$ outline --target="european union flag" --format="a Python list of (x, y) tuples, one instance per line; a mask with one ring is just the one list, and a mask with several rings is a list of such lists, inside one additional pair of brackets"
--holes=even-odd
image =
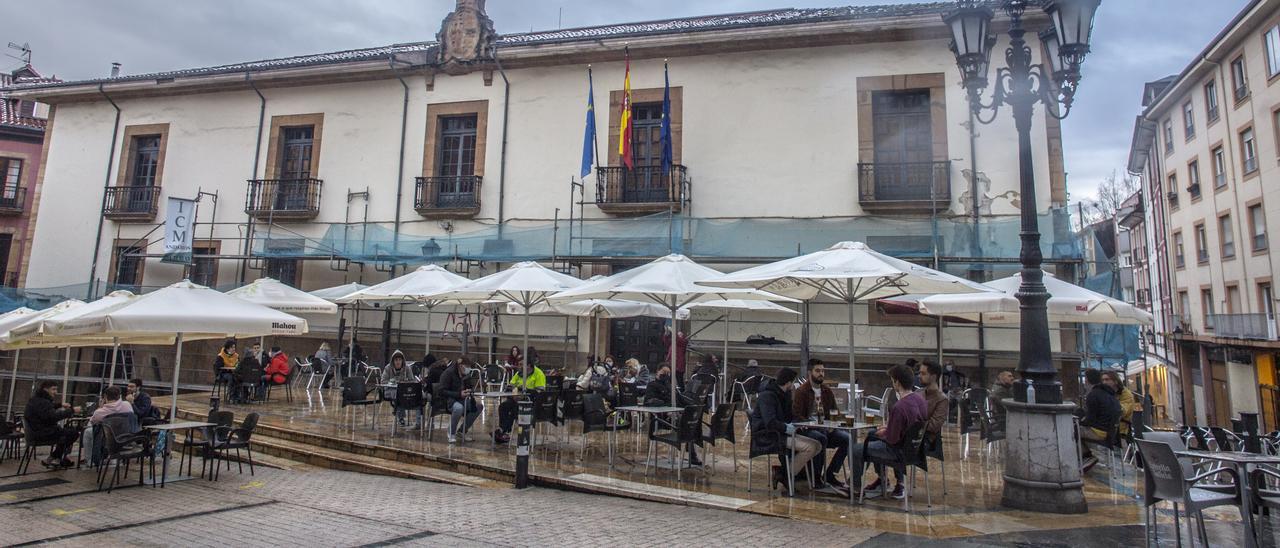
[(581, 166), (581, 177), (585, 179), (591, 172), (594, 162), (594, 152), (596, 137), (596, 130), (593, 87), (591, 69), (588, 69), (589, 83), (589, 95), (587, 108)]
[(670, 173), (673, 163), (673, 153), (671, 129), (671, 107), (670, 94), (669, 75), (666, 62), (664, 65), (664, 78), (665, 82), (660, 135), (661, 153), (661, 163), (663, 175)]

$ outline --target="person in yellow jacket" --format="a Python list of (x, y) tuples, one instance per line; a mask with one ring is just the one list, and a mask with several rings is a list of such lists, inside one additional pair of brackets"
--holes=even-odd
[[(499, 427), (493, 433), (495, 443), (507, 443), (510, 438), (509, 434), (514, 426), (517, 416), (517, 397), (508, 397), (503, 400), (498, 409)], [(535, 365), (530, 365), (527, 376), (523, 375), (522, 369), (516, 369), (509, 383), (513, 390), (522, 390), (523, 392), (538, 391), (545, 389), (547, 383), (545, 373)]]
[(1120, 436), (1125, 436), (1129, 434), (1131, 430), (1131, 422), (1134, 411), (1139, 409), (1139, 405), (1135, 396), (1124, 384), (1117, 372), (1111, 371), (1103, 372), (1103, 381), (1116, 395), (1121, 407), (1121, 414), (1118, 429)]

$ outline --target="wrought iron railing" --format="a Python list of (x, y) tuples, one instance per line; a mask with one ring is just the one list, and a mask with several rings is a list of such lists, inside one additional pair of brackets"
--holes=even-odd
[(482, 177), (477, 175), (468, 175), (464, 176), (448, 176), (416, 177), (415, 209), (424, 215), (430, 215), (434, 213), (467, 214), (473, 215), (479, 211)]
[(637, 204), (662, 204), (667, 207), (671, 204), (676, 204), (677, 210), (690, 200), (690, 182), (687, 176), (687, 168), (682, 165), (672, 165), (668, 172), (660, 166), (644, 166), (632, 168), (620, 167), (597, 167), (596, 201), (598, 205)]
[(103, 208), (103, 215), (109, 218), (117, 220), (129, 220), (148, 221), (156, 217), (161, 187), (157, 186), (116, 186), (107, 188)]
[(15, 214), (21, 214), (25, 208), (26, 188), (18, 185), (0, 185), (0, 214), (12, 215)]
[(945, 207), (950, 201), (951, 188), (950, 181), (950, 161), (937, 161), (935, 162), (869, 163), (859, 163), (859, 198), (863, 207), (882, 205), (889, 206), (914, 206)]
[(314, 178), (301, 178), (297, 179), (265, 179), (249, 180), (245, 212), (260, 217), (301, 218), (312, 218), (318, 214), (321, 194), (322, 181)]
[(1280, 340), (1277, 336), (1277, 328), (1274, 315), (1256, 313), (1254, 314), (1214, 314), (1206, 316), (1206, 322), (1213, 326), (1216, 336), (1221, 337), (1275, 341)]

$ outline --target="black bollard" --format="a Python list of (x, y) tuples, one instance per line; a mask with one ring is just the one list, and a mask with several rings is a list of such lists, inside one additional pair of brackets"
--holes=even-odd
[(533, 402), (527, 399), (523, 399), (518, 402), (517, 451), (515, 487), (521, 489), (528, 487), (528, 471), (533, 418)]

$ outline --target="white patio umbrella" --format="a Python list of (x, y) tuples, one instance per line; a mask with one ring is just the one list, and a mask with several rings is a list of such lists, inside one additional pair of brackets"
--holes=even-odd
[[(593, 337), (592, 345), (596, 359), (601, 359), (601, 343), (603, 338), (600, 334), (599, 322), (600, 318), (625, 318), (642, 316), (665, 318), (670, 315), (664, 307), (651, 303), (613, 299), (588, 299), (581, 301), (566, 303), (543, 303), (533, 306), (530, 310), (530, 314), (553, 314), (578, 317), (590, 317), (596, 328), (597, 337)], [(507, 303), (508, 314), (518, 315), (524, 313), (524, 308), (517, 303)], [(603, 278), (605, 276), (598, 276), (591, 279)]]
[(848, 304), (849, 367), (850, 383), (854, 383), (855, 371), (854, 303), (863, 300), (894, 296), (909, 293), (970, 293), (992, 291), (980, 284), (876, 252), (861, 242), (839, 242), (824, 250), (735, 272), (704, 282), (706, 286), (752, 288), (804, 300), (812, 300), (823, 294)]
[(551, 270), (533, 261), (515, 263), (507, 269), (428, 296), (431, 300), (460, 304), (473, 304), (491, 302), (501, 302), (514, 303), (522, 307), (524, 319), (523, 351), (525, 358), (522, 363), (522, 376), (528, 375), (529, 353), (529, 323), (530, 309), (546, 302), (551, 295), (579, 286), (584, 282), (577, 278)]
[(336, 299), (340, 303), (374, 303), (387, 305), (394, 304), (417, 303), (427, 309), (426, 353), (430, 355), (430, 327), (433, 309), (442, 303), (441, 299), (429, 298), (429, 296), (468, 283), (469, 279), (451, 272), (440, 266), (432, 264), (420, 267), (412, 272)]
[(312, 295), (333, 302), (341, 304), (338, 300), (358, 291), (364, 290), (369, 287), (368, 285), (352, 282), (343, 285), (326, 288), (309, 292)]
[[(0, 333), (0, 348), (18, 350), (18, 346), (10, 346), (13, 342), (12, 334), (13, 330), (32, 324), (38, 323), (43, 319), (76, 307), (83, 306), (85, 302), (74, 299), (70, 299), (58, 303), (52, 307), (21, 317), (20, 321), (8, 326), (8, 329)], [(64, 360), (64, 370), (62, 388), (62, 401), (66, 403), (69, 371), (70, 349), (68, 345)], [(12, 379), (16, 384), (16, 362)]]
[[(647, 264), (592, 282), (587, 282), (576, 288), (557, 294), (551, 298), (551, 302), (572, 302), (591, 298), (622, 299), (656, 303), (665, 307), (672, 322), (671, 344), (670, 353), (673, 372), (678, 362), (678, 338), (675, 325), (680, 309), (694, 303), (730, 299), (759, 300), (779, 300), (777, 296), (748, 289), (727, 289), (700, 285), (696, 282), (718, 279), (723, 274), (710, 268), (698, 264), (683, 255), (673, 254), (655, 260)], [(676, 403), (676, 382), (671, 382), (671, 401)]]
[(182, 356), (182, 342), (190, 340), (217, 339), (229, 337), (253, 337), (271, 335), (303, 335), (309, 329), (305, 319), (242, 300), (185, 280), (134, 299), (123, 306), (87, 315), (67, 323), (66, 328), (104, 337), (130, 337), (156, 335), (176, 335), (174, 371), (171, 394), (174, 399), (170, 409), (170, 421), (175, 415)]
[(283, 312), (294, 314), (319, 314), (329, 315), (337, 313), (337, 305), (328, 300), (297, 289), (272, 278), (261, 278), (249, 284), (227, 292), (227, 294), (244, 300)]
[[(995, 324), (1015, 324), (1020, 322), (1020, 304), (1015, 296), (1021, 284), (1021, 273), (983, 284), (998, 291), (972, 294), (914, 295), (885, 299), (891, 303), (917, 307), (924, 315), (949, 316)], [(1061, 323), (1086, 323), (1140, 325), (1149, 325), (1154, 321), (1151, 314), (1130, 304), (1064, 281), (1044, 272), (1044, 284), (1050, 296), (1047, 303), (1049, 321)]]
[(729, 333), (732, 322), (731, 313), (736, 310), (741, 311), (780, 313), (799, 315), (799, 311), (768, 301), (735, 299), (709, 301), (691, 304), (681, 310), (687, 311), (693, 309), (719, 310), (724, 312), (725, 327), (721, 378), (722, 391), (728, 380), (728, 373)]
[[(21, 324), (26, 321), (26, 317), (35, 313), (38, 311), (25, 307), (21, 307), (0, 315), (0, 333), (7, 332), (12, 326)], [(17, 368), (20, 356), (20, 349), (14, 352), (10, 386), (9, 386), (6, 411), (6, 418), (12, 418), (12, 409), (13, 399), (16, 383)]]

